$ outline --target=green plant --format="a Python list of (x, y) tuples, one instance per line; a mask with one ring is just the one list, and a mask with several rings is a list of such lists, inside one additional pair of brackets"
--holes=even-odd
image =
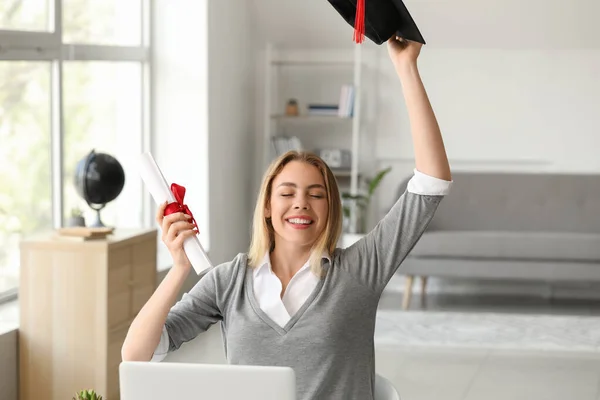
[(72, 400), (102, 400), (102, 396), (98, 395), (94, 390), (88, 389), (90, 390), (83, 390), (75, 394), (75, 395)]
[(75, 207), (71, 209), (71, 216), (76, 218), (79, 217), (83, 216), (83, 213), (81, 209), (77, 207)]
[(342, 199), (353, 201), (351, 205), (343, 205), (343, 213), (346, 218), (350, 218), (351, 214), (351, 209), (353, 204), (354, 205), (358, 206), (363, 214), (365, 213), (377, 188), (380, 184), (385, 176), (391, 171), (391, 167), (381, 170), (371, 179), (367, 179), (368, 187), (366, 194), (359, 194), (353, 195), (346, 192), (342, 193)]

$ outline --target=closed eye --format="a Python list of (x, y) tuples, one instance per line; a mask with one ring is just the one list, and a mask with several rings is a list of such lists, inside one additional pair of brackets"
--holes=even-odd
[[(312, 194), (308, 194), (311, 198), (318, 199), (322, 199), (326, 197), (326, 195), (319, 193), (310, 193)], [(286, 192), (278, 194), (282, 197), (291, 197), (295, 196), (295, 193), (287, 193)]]

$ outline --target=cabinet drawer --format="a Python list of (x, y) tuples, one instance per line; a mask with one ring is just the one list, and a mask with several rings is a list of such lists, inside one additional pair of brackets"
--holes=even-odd
[(157, 252), (157, 245), (156, 241), (153, 237), (152, 239), (133, 245), (131, 249), (132, 255), (132, 279), (135, 284), (141, 283), (142, 282), (151, 284), (156, 282)]
[(114, 269), (118, 269), (124, 267), (130, 267), (132, 260), (132, 252), (131, 246), (124, 246), (120, 247), (111, 249), (108, 255), (108, 266), (109, 270)]
[(156, 239), (152, 238), (151, 240), (147, 240), (132, 246), (132, 268), (131, 307), (130, 311), (132, 320), (134, 318), (151, 296), (156, 288), (156, 278), (157, 274), (156, 265), (156, 256), (157, 246)]
[(108, 305), (107, 310), (107, 318), (108, 328), (111, 329), (130, 320), (131, 296), (131, 262), (132, 260), (130, 247), (124, 247), (115, 250), (110, 253), (109, 258), (107, 298)]

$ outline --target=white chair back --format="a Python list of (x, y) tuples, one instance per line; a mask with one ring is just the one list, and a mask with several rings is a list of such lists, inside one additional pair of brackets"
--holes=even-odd
[(396, 389), (390, 381), (386, 378), (376, 373), (375, 387), (374, 400), (400, 400), (400, 396)]

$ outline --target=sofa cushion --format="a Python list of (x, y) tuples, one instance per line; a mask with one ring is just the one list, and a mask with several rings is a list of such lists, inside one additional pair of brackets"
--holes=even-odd
[[(476, 172), (458, 171), (453, 173), (453, 188), (441, 203), (429, 226), (429, 230), (444, 231), (517, 231), (592, 233), (600, 234), (600, 218), (595, 217), (600, 214), (600, 174), (569, 174)], [(408, 178), (399, 187), (398, 196), (406, 190)]]
[(600, 234), (563, 233), (555, 232), (519, 232), (497, 231), (431, 231), (425, 233), (410, 253), (410, 257), (474, 258), (481, 259), (545, 260), (586, 261), (600, 261)]

